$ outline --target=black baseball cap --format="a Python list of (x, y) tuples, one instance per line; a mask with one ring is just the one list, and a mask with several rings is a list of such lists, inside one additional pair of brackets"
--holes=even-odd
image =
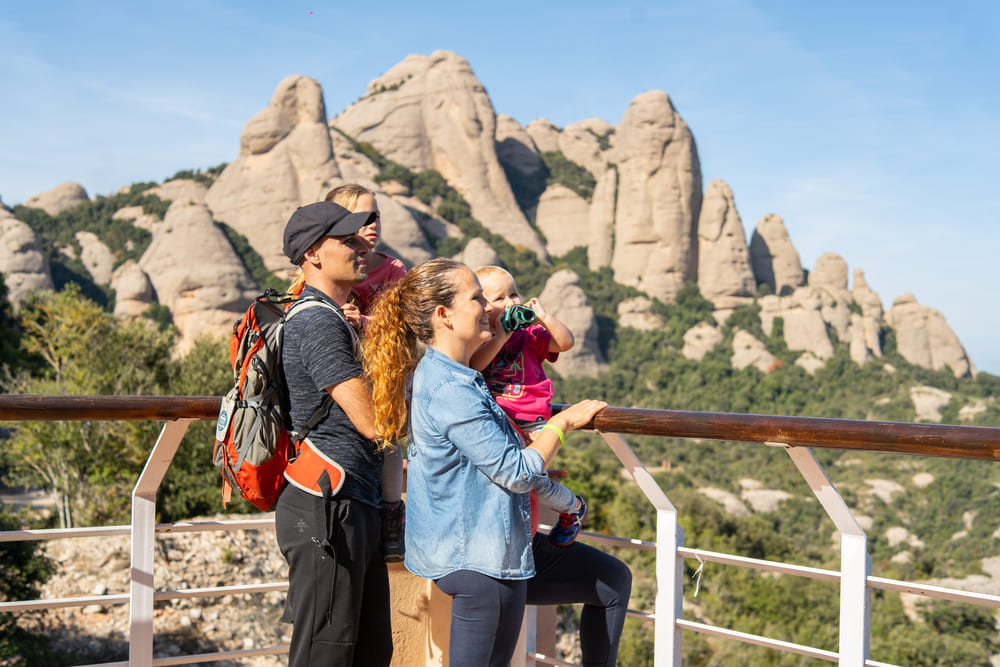
[(356, 233), (359, 229), (373, 221), (377, 215), (375, 211), (353, 212), (335, 203), (323, 201), (300, 207), (293, 213), (285, 227), (283, 238), (283, 251), (293, 264), (300, 265), (306, 251), (324, 236), (345, 236)]

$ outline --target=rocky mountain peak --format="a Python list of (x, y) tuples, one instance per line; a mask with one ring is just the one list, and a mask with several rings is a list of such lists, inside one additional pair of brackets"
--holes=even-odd
[(702, 200), (701, 171), (693, 135), (674, 107), (666, 92), (649, 90), (633, 99), (615, 133), (615, 150), (618, 156), (618, 191), (614, 230), (615, 240), (611, 263), (616, 281), (637, 287), (658, 298), (671, 301), (684, 283), (697, 281), (696, 233)]
[(475, 217), (516, 246), (524, 246), (547, 260), (544, 245), (519, 208), (497, 156), (496, 145), (497, 120), (491, 101), (466, 60), (450, 52), (438, 51), (429, 56), (410, 56), (370, 84), (368, 94), (331, 121), (331, 125), (359, 141), (370, 143), (388, 158), (414, 171), (436, 170), (467, 200)]
[[(173, 203), (163, 222), (134, 205), (114, 215), (153, 233), (153, 240), (140, 262), (116, 267), (111, 253), (92, 230), (78, 233), (82, 260), (95, 282), (115, 288), (119, 316), (134, 317), (156, 300), (170, 307), (186, 347), (201, 332), (224, 335), (257, 289), (220, 224), (244, 236), (271, 272), (288, 276), (293, 269), (281, 251), (281, 232), (291, 212), (345, 181), (359, 182), (376, 192), (383, 215), (383, 248), (411, 265), (435, 255), (435, 243), (473, 265), (500, 263), (498, 249), (444, 219), (438, 197), (419, 199), (406, 179), (384, 177), (382, 163), (357, 147), (367, 142), (388, 159), (418, 173), (435, 169), (468, 203), (474, 218), (515, 247), (533, 251), (543, 262), (583, 246), (590, 270), (610, 268), (615, 281), (646, 293), (619, 308), (620, 326), (663, 326), (650, 312), (651, 297), (670, 303), (685, 284), (696, 282), (702, 294), (714, 303), (716, 321), (755, 299), (760, 283), (773, 292), (758, 299), (762, 330), (770, 336), (777, 318), (782, 317), (785, 342), (811, 373), (833, 355), (832, 329), (859, 365), (882, 354), (883, 325), (894, 327), (898, 352), (915, 364), (965, 375), (975, 370), (942, 315), (904, 294), (884, 316), (881, 300), (858, 269), (849, 291), (847, 260), (830, 252), (821, 256), (808, 279), (782, 217), (774, 214), (760, 218), (748, 245), (733, 191), (723, 180), (711, 181), (704, 190), (694, 135), (665, 91), (650, 90), (634, 97), (618, 125), (592, 117), (560, 127), (542, 117), (524, 126), (496, 110), (467, 60), (446, 50), (430, 54), (410, 56), (370, 83), (365, 96), (328, 121), (322, 90), (317, 81), (297, 74), (280, 81), (269, 101), (243, 128), (237, 156), (207, 189), (192, 179), (174, 179), (148, 192)], [(593, 312), (575, 274), (557, 271), (545, 286), (545, 303), (574, 324), (579, 350), (560, 361), (559, 373), (589, 375), (605, 367), (595, 338)], [(52, 285), (50, 270), (35, 233), (5, 209), (0, 209), (0, 267), (14, 303), (28, 290)], [(81, 185), (68, 183), (28, 200), (53, 215), (88, 198)], [(747, 334), (734, 348), (734, 363), (770, 368), (771, 360), (757, 354), (764, 343)], [(708, 325), (684, 340), (693, 351), (717, 345), (719, 329)]]
[(73, 207), (82, 202), (90, 200), (86, 191), (81, 184), (73, 182), (67, 182), (51, 190), (31, 196), (25, 203), (26, 207), (39, 208), (46, 211), (50, 216), (55, 216), (62, 211)]
[(757, 282), (767, 284), (775, 295), (784, 295), (805, 284), (805, 274), (802, 268), (798, 253), (791, 241), (783, 220), (779, 215), (769, 214), (760, 219), (752, 236), (750, 246), (751, 262)]
[(240, 154), (244, 155), (265, 153), (290, 134), (295, 127), (304, 123), (326, 123), (326, 114), (322, 91), (319, 83), (312, 79), (301, 75), (294, 75), (286, 78), (279, 84), (272, 97), (270, 104), (248, 121), (241, 134), (240, 147)]
[(333, 181), (341, 175), (335, 160), (329, 131), (326, 125), (322, 90), (317, 82), (304, 76), (291, 76), (281, 81), (268, 106), (248, 122), (241, 135), (240, 154), (217, 178), (204, 198), (215, 219), (225, 223), (247, 238), (272, 272), (289, 273), (292, 268), (281, 250), (281, 235), (286, 221), (295, 209), (305, 203), (321, 200)]
[(959, 340), (947, 323), (940, 311), (921, 305), (912, 293), (905, 293), (895, 300), (892, 307), (885, 314), (885, 322), (895, 330), (897, 349), (902, 356), (910, 362), (925, 368), (940, 369), (948, 367), (957, 378), (973, 374), (975, 370)]
[(748, 303), (756, 292), (756, 284), (750, 262), (750, 255), (742, 222), (736, 208), (731, 187), (722, 180), (713, 180), (708, 186), (703, 200), (698, 225), (698, 285), (704, 297), (717, 303), (728, 297), (746, 298)]
[(30, 227), (3, 207), (0, 211), (0, 268), (7, 291), (7, 298), (15, 308), (29, 292), (42, 289), (53, 289), (53, 283), (48, 260), (38, 241), (37, 237)]

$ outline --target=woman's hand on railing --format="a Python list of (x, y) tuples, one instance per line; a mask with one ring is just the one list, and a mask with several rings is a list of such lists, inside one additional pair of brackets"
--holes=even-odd
[(578, 429), (591, 422), (595, 415), (608, 406), (608, 402), (592, 399), (586, 399), (564, 409), (547, 421), (565, 432)]

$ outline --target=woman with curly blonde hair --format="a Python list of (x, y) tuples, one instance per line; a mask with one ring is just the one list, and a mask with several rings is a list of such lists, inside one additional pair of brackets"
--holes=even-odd
[[(469, 366), (473, 352), (493, 337), (489, 315), (491, 308), (473, 271), (459, 262), (438, 258), (414, 267), (404, 278), (384, 291), (377, 301), (362, 344), (363, 365), (373, 388), (376, 433), (384, 440), (407, 438), (408, 462), (405, 567), (416, 574), (431, 580), (453, 600), (449, 655), (451, 665), (508, 665), (515, 647), (525, 604), (583, 603), (581, 642), (584, 665), (614, 665), (631, 586), (631, 572), (620, 560), (577, 541), (560, 547), (533, 533), (530, 491), (551, 483), (546, 473), (567, 433), (585, 425), (608, 404), (586, 399), (552, 416), (537, 437), (527, 448), (489, 392), (481, 375)], [(586, 504), (567, 490), (582, 515)]]

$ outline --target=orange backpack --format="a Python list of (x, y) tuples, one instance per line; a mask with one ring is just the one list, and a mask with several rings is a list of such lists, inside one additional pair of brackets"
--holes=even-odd
[(264, 512), (273, 508), (286, 483), (285, 469), (298, 452), (298, 444), (325, 416), (334, 400), (325, 391), (323, 402), (300, 432), (291, 433), (288, 392), (281, 366), (283, 326), (295, 314), (309, 307), (324, 307), (343, 315), (339, 310), (317, 297), (292, 298), (270, 288), (257, 297), (234, 327), (230, 343), (230, 353), (235, 385), (224, 397), (218, 418), (212, 459), (223, 478), (223, 505), (228, 505), (233, 487), (237, 489), (246, 500)]

